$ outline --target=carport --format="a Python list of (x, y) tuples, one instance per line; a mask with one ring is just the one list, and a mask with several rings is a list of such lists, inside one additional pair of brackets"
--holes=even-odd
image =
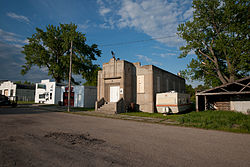
[(231, 83), (224, 84), (220, 86), (214, 88), (199, 92), (196, 92), (196, 109), (197, 111), (212, 110), (228, 110), (241, 112), (250, 114), (250, 76), (249, 76), (236, 81)]

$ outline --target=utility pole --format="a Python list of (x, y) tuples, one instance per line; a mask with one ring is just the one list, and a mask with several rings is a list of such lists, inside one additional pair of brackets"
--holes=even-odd
[(70, 112), (70, 104), (71, 90), (71, 82), (72, 68), (72, 58), (73, 46), (73, 42), (71, 39), (71, 47), (70, 56), (70, 60), (69, 75), (68, 90), (68, 112)]

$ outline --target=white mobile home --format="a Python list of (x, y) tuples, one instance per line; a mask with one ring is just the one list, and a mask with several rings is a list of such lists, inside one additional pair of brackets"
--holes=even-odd
[(60, 97), (61, 91), (61, 86), (57, 84), (55, 83), (57, 82), (50, 82), (49, 79), (47, 80), (41, 80), (41, 83), (36, 83), (35, 103), (55, 104), (58, 104), (59, 101), (61, 101), (61, 95)]
[(34, 101), (35, 91), (35, 86), (33, 85), (20, 84), (12, 82), (13, 81), (2, 81), (0, 84), (0, 94), (9, 97), (17, 97), (17, 100), (20, 101)]
[(189, 94), (174, 92), (176, 91), (170, 91), (172, 92), (161, 93), (157, 93), (156, 98), (156, 102), (157, 112), (160, 113), (176, 113), (183, 112), (189, 110), (191, 106), (190, 101), (190, 96)]

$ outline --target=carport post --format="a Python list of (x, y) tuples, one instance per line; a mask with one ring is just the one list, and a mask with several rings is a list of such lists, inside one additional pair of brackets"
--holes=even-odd
[(207, 98), (204, 94), (204, 98), (205, 108), (205, 112), (207, 109)]

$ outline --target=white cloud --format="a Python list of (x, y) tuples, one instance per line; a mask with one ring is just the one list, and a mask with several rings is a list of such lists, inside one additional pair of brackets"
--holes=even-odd
[(89, 26), (89, 22), (91, 21), (87, 20), (83, 23), (82, 24), (78, 24), (78, 28), (82, 30), (82, 31), (86, 31), (87, 28), (88, 30)]
[(143, 60), (148, 63), (151, 64), (162, 65), (162, 63), (154, 61), (150, 58), (146, 56), (138, 54), (139, 55), (136, 55), (137, 58), (141, 60)]
[(28, 17), (20, 15), (16, 15), (18, 14), (12, 12), (8, 12), (6, 15), (21, 22), (24, 22), (29, 23), (30, 21), (28, 18)]
[(169, 56), (177, 56), (177, 53), (152, 53), (152, 55), (157, 56), (161, 56), (159, 57), (165, 58)]
[(174, 53), (162, 53), (159, 55), (163, 58), (167, 57), (168, 56), (176, 56), (178, 54)]
[(14, 33), (5, 31), (1, 29), (0, 30), (0, 41), (11, 43), (15, 45), (19, 46), (23, 44), (27, 44), (28, 42), (28, 40), (27, 39), (23, 40), (19, 38), (21, 38), (21, 36)]
[[(107, 12), (103, 12), (99, 14), (104, 17), (105, 24), (104, 28), (110, 28), (115, 26), (119, 28), (132, 28), (144, 33), (154, 38), (167, 37), (163, 39), (157, 39), (158, 41), (171, 46), (179, 47), (184, 41), (177, 36), (177, 28), (179, 24), (185, 20), (191, 18), (192, 14), (191, 0), (178, 0), (174, 1), (156, 0), (135, 0), (137, 1), (129, 0), (123, 0), (116, 3), (113, 2), (111, 5), (109, 1), (97, 0), (101, 11), (104, 9), (108, 9)], [(108, 26), (111, 22), (112, 26)]]
[(100, 8), (99, 13), (103, 16), (112, 11), (110, 10), (112, 9), (107, 8)]

